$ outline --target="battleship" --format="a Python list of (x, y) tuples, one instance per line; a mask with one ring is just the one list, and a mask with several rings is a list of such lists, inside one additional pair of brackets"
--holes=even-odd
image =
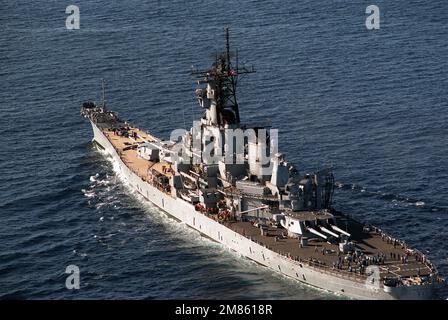
[(445, 282), (434, 265), (424, 254), (375, 226), (365, 224), (333, 207), (334, 185), (333, 167), (329, 167), (310, 173), (300, 174), (296, 166), (288, 162), (278, 148), (278, 135), (269, 124), (245, 124), (241, 122), (236, 92), (239, 78), (256, 70), (238, 64), (238, 53), (230, 52), (229, 33), (225, 31), (225, 50), (214, 57), (214, 62), (209, 69), (191, 71), (197, 79), (196, 97), (203, 114), (190, 130), (176, 129), (169, 140), (163, 140), (120, 118), (117, 113), (109, 110), (105, 103), (103, 88), (102, 103), (84, 102), (81, 108), (81, 115), (90, 121), (94, 133), (93, 144), (115, 163), (120, 177), (146, 201), (154, 204), (176, 220), (185, 224), (210, 239), (271, 270), (310, 286), (355, 299), (431, 299)]

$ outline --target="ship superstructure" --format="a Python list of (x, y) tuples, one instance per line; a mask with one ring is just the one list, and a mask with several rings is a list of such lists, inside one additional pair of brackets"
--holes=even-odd
[(238, 56), (231, 53), (228, 30), (226, 30), (226, 51), (215, 56), (215, 61), (210, 69), (193, 72), (197, 79), (196, 98), (204, 114), (189, 131), (175, 130), (170, 140), (164, 141), (120, 119), (117, 114), (108, 110), (104, 102), (99, 105), (89, 102), (83, 104), (81, 114), (92, 122), (95, 143), (118, 163), (118, 171), (131, 187), (172, 216), (212, 239), (267, 267), (304, 283), (354, 298), (367, 299), (415, 299), (432, 297), (434, 289), (444, 283), (433, 264), (421, 253), (375, 227), (365, 225), (332, 208), (334, 181), (333, 168), (326, 168), (314, 173), (303, 174), (280, 153), (276, 131), (265, 125), (247, 125), (241, 123), (236, 92), (239, 79), (242, 75), (255, 72), (253, 68), (239, 67)]

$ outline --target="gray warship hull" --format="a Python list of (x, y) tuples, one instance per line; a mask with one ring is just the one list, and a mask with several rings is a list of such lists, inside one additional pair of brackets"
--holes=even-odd
[(382, 284), (372, 285), (363, 277), (352, 274), (345, 274), (330, 272), (306, 263), (294, 260), (287, 256), (280, 254), (242, 234), (235, 231), (223, 224), (195, 210), (194, 205), (179, 197), (173, 197), (155, 187), (140, 176), (125, 163), (110, 140), (94, 122), (90, 121), (94, 132), (94, 142), (106, 157), (114, 163), (114, 169), (119, 177), (131, 188), (143, 196), (145, 200), (155, 205), (171, 216), (209, 238), (247, 258), (276, 272), (307, 285), (351, 298), (358, 299), (429, 299), (433, 297), (437, 284), (433, 283), (421, 285), (389, 287)]

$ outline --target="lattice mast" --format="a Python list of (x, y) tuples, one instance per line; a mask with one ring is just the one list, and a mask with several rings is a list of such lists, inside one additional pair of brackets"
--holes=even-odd
[(240, 122), (239, 108), (237, 100), (236, 92), (239, 79), (242, 75), (255, 72), (253, 68), (240, 67), (238, 64), (238, 55), (236, 52), (235, 66), (232, 65), (230, 46), (229, 32), (228, 28), (225, 29), (226, 45), (226, 51), (222, 53), (216, 54), (215, 62), (210, 69), (202, 71), (193, 71), (193, 73), (202, 77), (198, 80), (198, 84), (206, 84), (206, 87), (199, 87), (196, 91), (199, 104), (206, 109), (206, 118), (210, 125), (222, 127), (226, 125), (234, 125), (239, 126)]

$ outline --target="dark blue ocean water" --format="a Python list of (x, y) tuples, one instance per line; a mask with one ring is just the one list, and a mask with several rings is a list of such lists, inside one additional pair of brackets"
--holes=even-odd
[[(239, 96), (243, 121), (271, 119), (273, 126), (280, 129), (283, 151), (304, 172), (333, 163), (339, 187), (336, 191), (336, 207), (383, 228), (424, 252), (437, 264), (442, 275), (448, 276), (448, 109), (448, 3), (444, 1), (291, 1), (136, 1), (75, 1), (81, 12), (81, 30), (65, 30), (65, 8), (71, 1), (2, 1), (0, 8), (0, 132), (2, 139), (0, 159), (0, 297), (35, 299), (46, 298), (236, 298), (329, 299), (335, 296), (302, 286), (243, 259), (168, 219), (156, 208), (143, 204), (117, 180), (110, 164), (91, 146), (92, 133), (88, 123), (79, 116), (80, 104), (87, 99), (99, 100), (101, 77), (108, 81), (108, 106), (143, 128), (163, 137), (201, 115), (194, 98), (194, 79), (190, 74), (191, 65), (207, 68), (215, 50), (223, 46), (223, 27), (231, 27), (231, 42), (239, 48), (240, 61), (255, 65), (258, 72), (243, 80)], [(381, 11), (381, 30), (369, 31), (365, 28), (365, 7), (370, 4), (377, 4)], [(65, 288), (65, 267), (71, 264), (79, 266), (81, 273), (81, 290), (70, 291)]]

